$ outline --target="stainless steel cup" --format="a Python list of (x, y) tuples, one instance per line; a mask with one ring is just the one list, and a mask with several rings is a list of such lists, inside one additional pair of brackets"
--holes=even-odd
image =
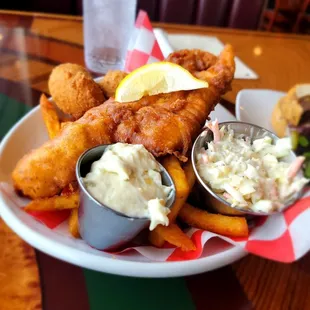
[[(291, 200), (286, 202), (285, 207), (280, 211), (276, 211), (267, 213), (262, 211), (255, 211), (236, 206), (237, 207), (231, 207), (230, 203), (214, 192), (210, 186), (203, 180), (199, 174), (196, 166), (197, 160), (197, 155), (201, 149), (206, 146), (207, 142), (211, 142), (213, 139), (213, 134), (208, 128), (198, 136), (194, 143), (191, 156), (193, 168), (196, 176), (199, 182), (199, 188), (200, 196), (204, 203), (212, 208), (219, 213), (229, 215), (243, 215), (247, 214), (254, 215), (260, 215), (264, 216), (273, 213), (281, 212), (288, 207), (295, 201), (300, 198), (302, 191), (298, 192)], [(275, 134), (261, 127), (252, 124), (241, 122), (224, 122), (219, 124), (219, 127), (228, 126), (237, 134), (243, 134), (249, 137), (253, 140), (267, 136), (271, 137), (274, 142), (280, 139)], [(288, 162), (292, 162), (296, 159), (296, 155), (292, 152), (282, 160)]]
[[(102, 145), (90, 149), (83, 153), (77, 162), (76, 169), (76, 175), (80, 190), (79, 223), (79, 228), (81, 236), (89, 245), (97, 249), (102, 250), (114, 248), (121, 246), (131, 240), (151, 223), (148, 218), (137, 218), (129, 217), (114, 210), (96, 200), (87, 190), (84, 185), (83, 179), (90, 170), (92, 163), (100, 159), (108, 145)], [(163, 166), (160, 165), (163, 185), (172, 186), (172, 190), (165, 205), (170, 208), (174, 202), (175, 198), (175, 186), (170, 176)]]

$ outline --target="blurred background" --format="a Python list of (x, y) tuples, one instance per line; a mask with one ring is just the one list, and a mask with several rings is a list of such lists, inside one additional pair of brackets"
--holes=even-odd
[[(192, 24), (208, 26), (236, 28), (242, 29), (271, 31), (278, 32), (310, 33), (310, 0), (138, 0), (138, 8), (147, 11), (152, 21), (185, 24)], [(59, 14), (82, 15), (82, 0), (63, 0), (59, 1), (51, 0), (29, 0), (25, 1), (15, 0), (3, 0), (0, 4), (0, 9), (50, 13)]]

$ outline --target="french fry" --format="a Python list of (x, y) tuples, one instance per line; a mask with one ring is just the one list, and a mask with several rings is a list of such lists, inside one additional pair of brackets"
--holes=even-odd
[(70, 195), (56, 196), (54, 196), (49, 198), (37, 199), (32, 201), (25, 207), (25, 211), (51, 211), (56, 210), (73, 209), (78, 208), (79, 204), (79, 192), (75, 192)]
[(171, 244), (181, 248), (182, 251), (189, 251), (196, 250), (196, 247), (192, 240), (175, 224), (171, 224), (168, 226), (163, 226), (161, 225), (157, 226), (159, 235), (161, 236), (167, 241)]
[(176, 199), (168, 215), (169, 223), (173, 223), (178, 215), (179, 211), (185, 202), (190, 192), (190, 187), (188, 183), (187, 178), (184, 171), (181, 166), (179, 160), (174, 156), (168, 156), (163, 161), (163, 165), (170, 175), (175, 185), (176, 191)]
[[(170, 225), (174, 222), (180, 210), (186, 201), (190, 192), (194, 186), (195, 180), (195, 175), (190, 160), (186, 163), (183, 170), (177, 158), (173, 156), (169, 156), (163, 160), (163, 165), (166, 169), (172, 178), (174, 182), (176, 189), (176, 198), (175, 202), (171, 208), (171, 211), (168, 215)], [(162, 226), (158, 225), (154, 230), (150, 232), (149, 237), (149, 241), (154, 245), (158, 247), (162, 247), (165, 241), (163, 233), (167, 227)], [(157, 228), (162, 227), (159, 229)]]
[[(167, 227), (166, 226), (158, 225), (154, 230), (149, 232), (148, 239), (151, 244), (157, 247), (162, 247), (164, 245), (165, 241), (161, 232), (163, 230)], [(163, 228), (164, 229), (159, 228), (159, 226)]]
[(40, 100), (40, 106), (44, 122), (48, 132), (49, 138), (52, 139), (60, 132), (60, 123), (57, 112), (53, 104), (49, 101), (48, 100), (44, 94), (42, 94)]
[(192, 188), (193, 188), (196, 181), (196, 179), (195, 172), (194, 172), (191, 160), (187, 160), (189, 161), (184, 165), (183, 169), (189, 186), (191, 193)]
[(69, 231), (74, 238), (80, 238), (79, 228), (78, 215), (78, 208), (74, 209), (72, 209), (68, 222), (69, 224)]
[(181, 210), (179, 214), (179, 218), (184, 222), (191, 226), (202, 229), (212, 232), (227, 236), (236, 237), (245, 237), (249, 235), (248, 226), (245, 217), (235, 217), (208, 213), (208, 212), (194, 207), (187, 203), (186, 203)]

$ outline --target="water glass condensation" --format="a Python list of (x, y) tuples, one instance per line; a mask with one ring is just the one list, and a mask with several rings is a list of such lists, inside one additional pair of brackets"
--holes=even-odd
[(87, 68), (94, 72), (105, 73), (109, 70), (123, 69), (124, 67), (128, 44), (134, 27), (137, 0), (83, 0), (84, 34), (84, 55)]

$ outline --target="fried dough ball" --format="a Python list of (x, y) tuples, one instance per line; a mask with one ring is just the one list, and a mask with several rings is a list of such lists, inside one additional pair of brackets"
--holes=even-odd
[[(310, 92), (310, 84), (297, 84), (289, 90), (285, 96), (280, 98), (273, 111), (271, 120), (272, 126), (277, 135), (281, 138), (287, 135), (287, 128), (290, 124), (294, 127), (298, 126), (301, 120), (303, 114), (308, 110), (306, 105), (303, 102), (302, 98), (304, 98), (308, 95), (303, 95)], [(301, 95), (302, 97), (298, 96), (298, 92), (302, 89), (307, 91)]]
[(98, 83), (102, 90), (104, 94), (107, 98), (114, 97), (115, 93), (116, 90), (121, 81), (127, 76), (127, 73), (117, 70), (109, 70), (102, 80), (101, 79)]
[(65, 63), (54, 68), (49, 78), (48, 85), (50, 93), (59, 109), (66, 113), (71, 115), (76, 119), (80, 118), (85, 112), (94, 107), (99, 105), (105, 101), (104, 95), (100, 87), (93, 80), (90, 74), (81, 66), (69, 63)]
[(276, 105), (272, 113), (272, 118), (271, 120), (272, 126), (277, 135), (281, 138), (285, 136), (288, 124), (288, 123), (284, 116), (283, 115), (281, 108), (281, 105), (283, 101), (282, 99), (282, 97)]

